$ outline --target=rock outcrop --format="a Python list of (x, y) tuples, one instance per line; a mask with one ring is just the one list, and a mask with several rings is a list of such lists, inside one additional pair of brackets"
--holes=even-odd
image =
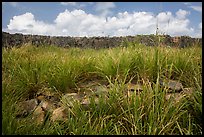
[(71, 47), (88, 48), (92, 48), (96, 49), (103, 48), (110, 48), (119, 46), (124, 45), (122, 46), (127, 46), (126, 41), (131, 42), (140, 43), (147, 46), (153, 46), (157, 45), (164, 46), (170, 46), (170, 47), (174, 46), (181, 47), (185, 47), (192, 46), (196, 44), (202, 45), (202, 39), (200, 38), (193, 38), (185, 36), (177, 37), (171, 37), (168, 35), (163, 35), (158, 37), (154, 35), (138, 35), (134, 36), (114, 37), (69, 37), (71, 36), (63, 37), (52, 36), (31, 35), (15, 34), (11, 34), (4, 32), (2, 32), (2, 47), (18, 47), (23, 45), (27, 43), (29, 43), (35, 46), (50, 45), (52, 45), (60, 47)]
[[(85, 84), (79, 85), (78, 90), (74, 92), (70, 93), (66, 93), (58, 95), (49, 88), (44, 87), (39, 90), (34, 98), (32, 99), (20, 102), (17, 104), (18, 108), (18, 112), (16, 116), (18, 118), (23, 118), (32, 113), (32, 119), (35, 123), (40, 124), (44, 123), (47, 115), (49, 115), (49, 117), (52, 122), (61, 121), (67, 121), (69, 116), (68, 115), (74, 109), (75, 105), (80, 105), (81, 110), (89, 111), (93, 105), (99, 108), (101, 99), (103, 99), (107, 103), (110, 98), (112, 89), (110, 85), (101, 85), (91, 81)], [(183, 88), (182, 84), (174, 80), (160, 80), (161, 87), (164, 88), (160, 91), (165, 92), (165, 100), (171, 100), (175, 103), (181, 101), (184, 97), (188, 96), (190, 97), (193, 92), (193, 88)], [(143, 84), (138, 83), (134, 84), (130, 82), (126, 83), (123, 91), (124, 99), (127, 99), (130, 103), (136, 96), (140, 96), (143, 91), (147, 90)], [(177, 92), (172, 92), (172, 90), (177, 90)]]

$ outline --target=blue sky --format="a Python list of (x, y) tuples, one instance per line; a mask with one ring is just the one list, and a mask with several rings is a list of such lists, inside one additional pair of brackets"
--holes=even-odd
[(155, 34), (156, 28), (156, 24), (158, 24), (160, 34), (168, 34), (173, 36), (186, 35), (193, 37), (202, 37), (202, 2), (2, 2), (2, 30), (12, 33), (35, 34), (45, 35), (78, 36), (122, 36), (126, 35), (149, 34)]

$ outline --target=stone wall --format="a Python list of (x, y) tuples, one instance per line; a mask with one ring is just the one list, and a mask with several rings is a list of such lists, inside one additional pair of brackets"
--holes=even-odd
[(121, 43), (126, 42), (126, 41), (140, 43), (145, 45), (148, 46), (153, 46), (158, 45), (158, 40), (160, 41), (160, 45), (169, 46), (173, 46), (186, 47), (191, 46), (197, 43), (198, 44), (202, 45), (202, 39), (192, 38), (184, 36), (179, 37), (175, 42), (175, 38), (168, 35), (160, 36), (159, 39), (154, 35), (138, 35), (134, 36), (116, 37), (69, 37), (71, 36), (63, 37), (50, 36), (32, 35), (13, 34), (5, 33), (7, 32), (2, 32), (2, 47), (12, 47), (16, 46), (18, 47), (23, 45), (27, 43), (31, 43), (31, 44), (36, 46), (49, 45), (53, 45), (61, 47), (70, 47), (91, 48), (97, 49), (102, 48), (107, 48), (119, 46), (124, 45), (124, 46), (126, 45)]

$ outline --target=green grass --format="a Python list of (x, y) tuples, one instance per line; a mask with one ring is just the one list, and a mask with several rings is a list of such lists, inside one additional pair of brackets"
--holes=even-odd
[[(196, 46), (182, 49), (177, 48), (157, 47), (148, 47), (133, 43), (127, 43), (126, 47), (118, 47), (110, 49), (99, 49), (101, 50), (72, 48), (66, 49), (53, 46), (49, 46), (35, 47), (30, 45), (9, 49), (2, 48), (2, 134), (6, 135), (11, 134), (58, 134), (62, 135), (69, 134), (102, 134), (106, 135), (113, 134), (122, 134), (129, 135), (136, 134), (153, 135), (192, 134), (197, 135), (202, 134), (202, 49)], [(16, 103), (27, 98), (32, 98), (39, 89), (44, 86), (51, 88), (54, 92), (65, 93), (77, 87), (83, 82), (90, 80), (107, 81), (110, 85), (110, 99), (106, 101), (101, 96), (99, 106), (95, 105), (93, 99), (91, 105), (91, 111), (82, 110), (81, 106), (76, 103), (74, 108), (68, 115), (68, 121), (61, 123), (50, 123), (48, 119), (43, 125), (37, 126), (30, 121), (30, 117), (20, 120), (15, 119)], [(164, 95), (165, 91), (158, 86), (158, 78), (166, 77), (172, 79), (182, 82), (184, 87), (194, 87), (194, 92), (191, 98), (183, 98), (183, 100), (175, 105), (173, 101), (165, 101)], [(129, 81), (144, 81), (143, 87), (144, 91), (138, 96), (134, 96), (127, 100), (122, 93), (125, 86)], [(153, 84), (148, 83), (150, 80)]]

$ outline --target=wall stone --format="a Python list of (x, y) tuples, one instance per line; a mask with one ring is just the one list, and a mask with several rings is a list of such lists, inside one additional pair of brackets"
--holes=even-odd
[[(31, 35), (26, 35), (15, 33), (17, 34), (10, 34), (6, 32), (2, 32), (2, 47), (12, 47), (16, 46), (18, 47), (23, 45), (27, 43), (30, 43), (35, 46), (50, 45), (55, 45), (55, 46), (68, 48), (69, 47), (90, 48), (98, 49), (101, 48), (109, 48), (114, 47), (121, 46), (122, 43), (127, 41), (132, 42), (140, 43), (145, 45), (148, 46), (154, 46), (158, 45), (158, 41), (160, 38), (160, 45), (167, 46), (176, 46), (184, 48), (185, 47), (192, 46), (198, 43), (201, 47), (202, 45), (202, 38), (193, 38), (185, 36), (176, 37), (177, 40), (175, 42), (175, 37), (172, 37), (168, 35), (162, 35), (158, 40), (158, 37), (154, 35), (138, 35), (134, 36), (116, 37), (69, 37), (71, 36), (63, 37), (52, 36)], [(125, 44), (122, 45), (125, 46)]]

